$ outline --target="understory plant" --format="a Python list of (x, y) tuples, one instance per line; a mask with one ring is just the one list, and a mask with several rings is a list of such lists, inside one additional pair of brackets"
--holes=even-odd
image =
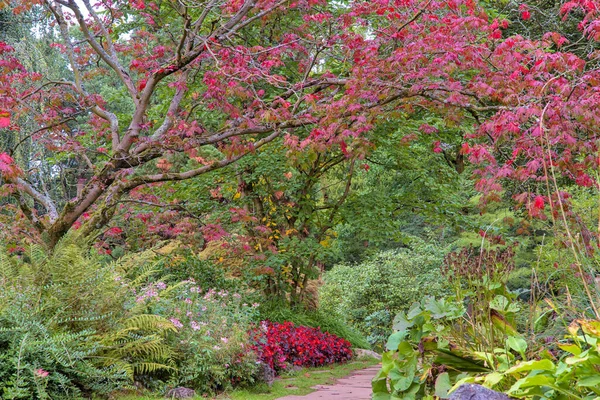
[(320, 302), (322, 310), (358, 328), (367, 338), (370, 345), (382, 350), (387, 337), (391, 332), (393, 318), (396, 313), (407, 310), (413, 302), (421, 298), (424, 290), (431, 295), (441, 295), (444, 291), (443, 279), (439, 266), (443, 258), (440, 248), (415, 241), (412, 249), (400, 249), (381, 252), (369, 260), (357, 265), (338, 265), (324, 274), (324, 283), (320, 290)]
[(389, 338), (386, 345), (388, 352), (383, 354), (382, 368), (372, 383), (376, 399), (400, 398), (405, 399), (441, 397), (446, 398), (452, 383), (470, 374), (491, 371), (503, 364), (510, 364), (526, 357), (525, 352), (518, 352), (524, 340), (517, 330), (516, 315), (523, 306), (518, 302), (516, 294), (507, 289), (506, 281), (514, 266), (512, 262), (513, 252), (511, 247), (503, 250), (478, 250), (467, 248), (450, 254), (446, 257), (442, 271), (454, 289), (454, 294), (443, 298), (427, 296), (414, 303), (408, 311), (399, 313), (394, 320), (394, 332)]
[(329, 312), (329, 310), (321, 308), (316, 310), (309, 310), (302, 306), (292, 307), (285, 303), (278, 301), (265, 301), (260, 304), (257, 323), (265, 320), (280, 323), (291, 322), (296, 325), (318, 328), (322, 331), (342, 338), (350, 342), (353, 348), (369, 349), (370, 345), (365, 336), (352, 326), (336, 313)]
[(256, 319), (258, 304), (246, 304), (240, 294), (227, 291), (203, 288), (190, 279), (170, 286), (163, 281), (151, 282), (138, 292), (137, 303), (148, 308), (148, 312), (160, 315), (171, 322), (176, 330), (168, 335), (167, 340), (174, 352), (173, 359), (177, 368), (167, 382), (172, 386), (183, 386), (191, 388), (202, 394), (214, 394), (234, 387), (252, 384), (257, 380), (259, 371), (256, 356), (250, 344), (249, 332), (252, 321)]
[[(495, 370), (486, 374), (466, 377), (457, 382), (455, 388), (464, 383), (478, 383), (493, 389), (501, 390), (514, 398), (543, 400), (562, 399), (592, 400), (600, 398), (600, 377), (598, 369), (600, 362), (600, 353), (598, 349), (600, 342), (600, 322), (595, 320), (575, 320), (568, 328), (568, 332), (565, 337), (547, 345), (554, 347), (558, 350), (554, 352), (548, 351), (540, 352), (536, 359), (524, 360), (514, 364), (506, 363), (499, 364)], [(513, 339), (508, 344), (512, 349), (524, 354), (527, 348), (527, 343), (523, 340)]]
[(351, 344), (346, 340), (331, 334), (323, 332), (319, 329), (303, 326), (297, 326), (290, 322), (278, 323), (263, 321), (252, 333), (254, 348), (260, 361), (268, 366), (278, 373), (291, 367), (315, 367), (345, 362), (352, 358)]
[(389, 338), (386, 345), (388, 352), (383, 354), (382, 367), (373, 382), (374, 400), (448, 398), (451, 391), (464, 383), (478, 383), (516, 398), (541, 400), (560, 399), (596, 399), (600, 394), (600, 378), (598, 378), (600, 324), (597, 320), (571, 318), (570, 324), (566, 323), (563, 335), (553, 336), (545, 334), (550, 320), (569, 321), (549, 297), (536, 302), (531, 298), (528, 304), (519, 300), (517, 294), (507, 289), (506, 282), (514, 266), (512, 262), (513, 251), (510, 247), (503, 250), (464, 249), (446, 256), (443, 272), (454, 288), (455, 294), (444, 298), (427, 297), (413, 305), (408, 312), (398, 314), (394, 322), (394, 332)]
[(0, 251), (0, 396), (7, 399), (73, 399), (87, 397), (92, 393), (101, 394), (132, 385), (136, 376), (171, 369), (171, 349), (166, 342), (166, 334), (175, 329), (171, 322), (160, 316), (143, 313), (129, 301), (132, 297), (137, 283), (128, 276), (133, 266), (150, 269), (152, 256), (147, 253), (123, 258), (117, 263), (102, 264), (99, 259), (87, 246), (65, 237), (50, 255), (40, 246), (31, 246), (21, 254), (9, 255)]

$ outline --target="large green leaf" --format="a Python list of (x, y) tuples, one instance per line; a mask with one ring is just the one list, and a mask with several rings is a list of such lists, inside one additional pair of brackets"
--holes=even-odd
[(447, 367), (458, 371), (471, 372), (490, 372), (490, 369), (481, 361), (474, 360), (470, 358), (463, 356), (457, 354), (446, 350), (439, 349), (435, 351), (436, 355), (435, 362), (437, 364), (443, 365)]
[(386, 349), (389, 351), (393, 351), (397, 350), (400, 344), (405, 338), (407, 335), (407, 331), (399, 331), (390, 335), (386, 344)]
[(510, 374), (520, 372), (539, 370), (540, 371), (554, 371), (556, 368), (554, 364), (551, 360), (545, 359), (540, 360), (533, 360), (519, 363), (506, 371), (505, 370), (505, 374)]
[(449, 374), (446, 371), (438, 376), (435, 382), (435, 395), (442, 399), (448, 398), (448, 393), (452, 387)]

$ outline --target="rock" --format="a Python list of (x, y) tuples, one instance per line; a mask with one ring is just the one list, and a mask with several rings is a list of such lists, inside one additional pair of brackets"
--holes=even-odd
[(379, 360), (383, 359), (381, 355), (373, 351), (365, 349), (353, 349), (356, 358), (364, 358), (371, 357)]
[(180, 399), (191, 398), (195, 397), (196, 394), (194, 390), (188, 388), (182, 387), (178, 387), (168, 391), (166, 395), (166, 398), (171, 399)]
[(274, 381), (275, 377), (275, 371), (267, 364), (260, 362), (258, 364), (259, 370), (258, 368), (259, 380), (263, 382), (264, 382), (270, 387), (271, 387)]
[(464, 384), (450, 394), (449, 400), (511, 400), (508, 396), (502, 393), (497, 392), (479, 385), (473, 384)]

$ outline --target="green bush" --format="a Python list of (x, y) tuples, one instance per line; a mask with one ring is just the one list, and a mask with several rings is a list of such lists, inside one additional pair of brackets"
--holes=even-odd
[(169, 321), (159, 316), (142, 314), (132, 300), (137, 282), (128, 279), (127, 271), (131, 265), (148, 265), (149, 256), (124, 258), (121, 262), (104, 265), (84, 247), (65, 238), (49, 256), (41, 247), (33, 246), (22, 256), (11, 256), (0, 252), (0, 396), (9, 399), (51, 399), (88, 397), (92, 393), (105, 393), (130, 385), (134, 376), (168, 368), (171, 352), (165, 341), (166, 332), (175, 329)]
[(408, 309), (412, 303), (421, 299), (423, 295), (440, 295), (444, 289), (443, 280), (439, 269), (444, 255), (441, 250), (431, 245), (420, 244), (412, 249), (400, 249), (383, 252), (365, 262), (355, 265), (338, 265), (324, 275), (324, 284), (320, 290), (320, 299), (321, 309), (324, 314), (333, 315), (357, 328), (367, 336), (371, 344), (380, 345), (390, 333), (392, 318), (397, 312)]

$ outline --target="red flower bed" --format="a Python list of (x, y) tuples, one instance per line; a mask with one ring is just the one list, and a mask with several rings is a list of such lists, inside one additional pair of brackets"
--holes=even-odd
[(297, 326), (290, 322), (286, 322), (282, 324), (264, 321), (259, 329), (254, 330), (251, 335), (255, 341), (254, 348), (260, 361), (268, 365), (277, 372), (291, 365), (307, 367), (321, 366), (349, 360), (352, 356), (351, 344), (346, 340), (331, 334), (325, 333), (318, 329), (304, 326)]

